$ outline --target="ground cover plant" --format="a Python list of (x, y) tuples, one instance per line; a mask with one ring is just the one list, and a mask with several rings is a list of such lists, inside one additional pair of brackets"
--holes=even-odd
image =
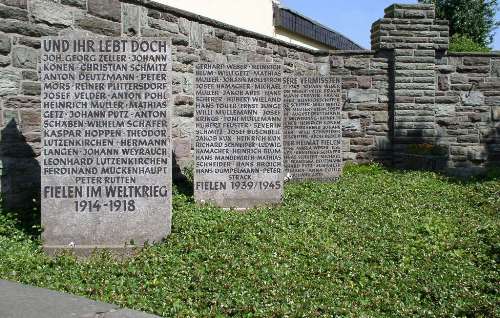
[(51, 260), (43, 255), (38, 241), (25, 233), (15, 217), (4, 212), (0, 214), (0, 278), (68, 292), (168, 317), (284, 317), (313, 317), (317, 316), (358, 317), (500, 317), (499, 279), (500, 223), (500, 180), (494, 177), (461, 182), (429, 172), (410, 172), (390, 171), (372, 164), (372, 166), (348, 166), (341, 181), (335, 184), (305, 183), (287, 185), (283, 207), (252, 210), (246, 213), (227, 211), (211, 207), (195, 207), (191, 196), (178, 192), (174, 197), (173, 234), (162, 243), (147, 247), (134, 258), (121, 262), (115, 261), (104, 253), (82, 262), (66, 255)]

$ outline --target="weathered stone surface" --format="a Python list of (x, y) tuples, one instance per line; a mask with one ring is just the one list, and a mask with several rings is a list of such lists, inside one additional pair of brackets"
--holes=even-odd
[(11, 40), (9, 36), (5, 34), (0, 34), (0, 54), (6, 54), (10, 53), (11, 49)]
[(348, 98), (350, 102), (355, 103), (376, 102), (377, 100), (378, 94), (378, 90), (374, 89), (350, 89), (348, 92)]
[(141, 31), (143, 27), (148, 27), (148, 13), (147, 8), (140, 6), (130, 4), (126, 3), (122, 3), (122, 33), (131, 36), (142, 35)]
[(40, 95), (41, 91), (41, 86), (40, 82), (27, 81), (23, 81), (21, 84), (21, 90), (24, 95)]
[(189, 35), (191, 28), (191, 23), (190, 21), (182, 17), (178, 19), (179, 32), (185, 35)]
[(344, 59), (344, 66), (345, 68), (356, 69), (368, 69), (369, 67), (370, 60), (369, 59), (361, 58), (346, 58), (348, 59)]
[(14, 36), (13, 40), (13, 44), (17, 45), (26, 46), (36, 49), (39, 49), (41, 45), (41, 43), (40, 38), (31, 37), (23, 36)]
[(472, 66), (478, 66), (480, 65), (485, 66), (489, 66), (490, 64), (490, 58), (488, 57), (479, 57), (465, 56), (463, 59), (463, 65)]
[(43, 25), (38, 25), (32, 24), (28, 22), (8, 19), (9, 20), (2, 20), (0, 23), (0, 31), (7, 33), (13, 33), (25, 35), (29, 36), (38, 37), (52, 35), (56, 35), (58, 31), (56, 28), (51, 27)]
[(121, 4), (119, 0), (87, 0), (88, 12), (93, 15), (106, 19), (119, 22), (121, 19)]
[(500, 121), (500, 106), (493, 106), (492, 109), (492, 119), (496, 121)]
[(0, 0), (0, 4), (5, 4), (3, 5), (18, 7), (23, 9), (27, 9), (27, 0)]
[(285, 168), (286, 175), (296, 181), (314, 180), (319, 181), (336, 181), (340, 175), (342, 168), (342, 129), (341, 122), (342, 92), (342, 82), (340, 78), (311, 76), (287, 76), (284, 81), (284, 99), (283, 103), (284, 113), (284, 130)]
[(491, 70), (492, 68), (492, 76), (496, 77), (500, 77), (500, 60), (496, 60), (492, 61)]
[(27, 128), (36, 127), (40, 127), (41, 123), (41, 115), (40, 111), (36, 110), (20, 110), (21, 125), (23, 129), (23, 130)]
[(193, 21), (192, 23), (191, 21), (191, 27), (189, 35), (189, 43), (191, 47), (196, 48), (202, 48), (203, 46), (203, 27), (202, 25), (198, 23)]
[(13, 97), (8, 97), (4, 102), (4, 106), (5, 108), (14, 109), (39, 109), (40, 107), (40, 99), (39, 97), (17, 96), (11, 96)]
[(73, 21), (73, 9), (69, 7), (51, 1), (45, 0), (32, 0), (30, 6), (30, 14), (33, 20), (37, 22), (41, 22), (46, 23), (50, 25), (55, 25), (68, 26), (72, 25)]
[(205, 36), (204, 39), (204, 45), (205, 49), (220, 53), (222, 53), (223, 49), (223, 40), (220, 39), (216, 37), (210, 36)]
[(119, 23), (113, 22), (87, 15), (80, 15), (75, 18), (75, 22), (80, 28), (99, 34), (110, 36), (117, 36), (121, 34), (121, 26)]
[[(43, 113), (44, 159), (41, 164), (42, 177), (41, 204), (44, 248), (48, 251), (63, 249), (71, 249), (80, 254), (99, 248), (123, 249), (160, 241), (170, 232), (171, 216), (171, 104), (171, 51), (169, 39), (124, 38), (86, 37), (44, 38), (43, 55), (61, 56), (61, 62), (56, 59), (46, 59), (41, 70), (41, 78), (45, 80), (44, 84), (60, 84), (60, 79), (47, 77), (53, 63), (72, 63), (77, 71), (68, 71), (66, 75), (73, 74), (76, 79), (68, 82), (70, 88), (44, 85), (44, 93), (55, 93), (55, 97), (43, 94), (42, 111), (21, 108), (21, 124), (35, 126), (39, 116)], [(126, 76), (94, 79), (94, 84), (102, 82), (103, 86), (84, 87), (90, 81), (79, 76), (88, 72), (80, 67), (86, 59), (67, 61), (66, 57), (75, 55), (93, 56), (96, 64), (106, 65), (109, 69), (108, 74)], [(137, 68), (145, 63), (133, 59), (138, 53), (137, 48), (140, 44), (140, 55), (155, 61), (156, 70), (144, 72), (133, 71), (132, 66)], [(75, 51), (75, 42), (89, 44), (91, 40), (95, 48), (105, 48), (107, 43), (119, 43), (111, 52), (104, 50)], [(53, 45), (61, 40), (69, 40), (69, 49), (61, 53)], [(73, 122), (79, 129), (63, 130), (62, 136), (59, 124)], [(61, 101), (82, 105), (69, 109), (65, 107), (57, 108)], [(68, 141), (68, 146), (60, 147), (60, 141)], [(70, 92), (69, 97), (63, 97), (66, 92)], [(143, 108), (142, 103), (151, 105)]]
[(0, 4), (0, 18), (7, 19), (13, 19), (25, 21), (28, 21), (28, 11), (23, 9), (17, 8), (18, 7), (7, 6)]
[(177, 23), (165, 21), (165, 20), (154, 19), (150, 18), (149, 23), (150, 27), (155, 28), (166, 31), (172, 33), (179, 33), (179, 27)]
[(86, 9), (87, 7), (87, 1), (85, 0), (61, 0), (61, 4), (65, 5), (72, 6), (82, 9)]
[(445, 75), (440, 75), (438, 78), (438, 86), (439, 90), (446, 91), (447, 91), (451, 88), (450, 87), (449, 77)]
[[(196, 69), (197, 83), (196, 100), (196, 132), (195, 157), (196, 164), (194, 182), (195, 200), (200, 203), (212, 202), (219, 206), (227, 208), (246, 208), (280, 203), (283, 191), (283, 169), (282, 122), (282, 64), (245, 64), (241, 65), (197, 64)], [(259, 88), (257, 83), (242, 79), (239, 75), (237, 82), (231, 77), (208, 74), (209, 69), (223, 71), (229, 71), (236, 67), (248, 73), (242, 76), (246, 79), (265, 78), (272, 79), (273, 87), (265, 89)], [(246, 83), (250, 86), (243, 90), (216, 88), (214, 78), (220, 83)], [(260, 74), (257, 70), (267, 69), (271, 74)], [(217, 116), (217, 127), (213, 127), (213, 116)], [(250, 96), (247, 102), (239, 97)], [(247, 104), (253, 105), (250, 109)], [(252, 93), (248, 96), (245, 92)]]
[(5, 67), (11, 64), (11, 60), (9, 56), (0, 55), (0, 67)]
[(4, 69), (0, 69), (0, 96), (10, 95), (14, 95), (18, 93), (18, 83), (21, 79), (19, 72), (13, 69), (10, 69), (6, 68)]
[(484, 104), (484, 95), (482, 92), (476, 91), (472, 91), (470, 92), (462, 92), (461, 94), (461, 98), (463, 105), (468, 106), (479, 106)]
[(240, 36), (238, 36), (237, 41), (237, 48), (244, 51), (254, 51), (256, 48), (257, 44), (257, 40), (252, 38)]
[(455, 107), (454, 105), (438, 104), (436, 105), (435, 106), (435, 115), (439, 117), (450, 117), (455, 115)]
[(39, 56), (40, 55), (39, 51), (34, 49), (22, 46), (15, 46), (12, 51), (12, 59), (14, 67), (24, 68), (28, 68), (35, 69), (37, 65)]

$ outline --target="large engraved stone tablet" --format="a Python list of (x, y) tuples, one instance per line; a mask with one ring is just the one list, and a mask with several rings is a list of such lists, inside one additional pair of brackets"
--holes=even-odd
[(221, 207), (242, 209), (265, 205), (280, 203), (283, 189), (282, 109), (282, 66), (278, 64), (197, 64), (195, 68), (196, 76), (196, 113), (195, 168), (194, 189), (196, 202), (211, 202)]
[(333, 77), (315, 76), (304, 76), (294, 77), (290, 76), (284, 78), (284, 131), (285, 171), (290, 180), (301, 181), (309, 180), (322, 181), (336, 181), (341, 174), (342, 166), (341, 90), (341, 79)]
[(145, 39), (47, 37), (42, 39), (41, 65), (43, 146), (41, 164), (42, 177), (41, 182), (43, 239), (44, 247), (50, 252), (56, 249), (71, 247), (82, 253), (97, 248), (122, 248), (129, 245), (141, 246), (146, 242), (157, 242), (170, 233), (171, 223), (171, 141), (170, 130), (171, 98), (171, 51), (169, 39)]

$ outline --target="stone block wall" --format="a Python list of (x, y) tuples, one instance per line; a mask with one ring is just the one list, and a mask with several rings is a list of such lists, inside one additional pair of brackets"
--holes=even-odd
[(329, 75), (342, 77), (344, 91), (343, 102), (343, 132), (344, 160), (362, 163), (376, 161), (391, 164), (391, 147), (389, 123), (389, 73), (390, 51), (349, 51), (330, 52), (330, 68)]
[(499, 56), (493, 54), (481, 56), (447, 54), (448, 22), (435, 19), (434, 7), (427, 5), (393, 5), (386, 10), (384, 18), (374, 23), (372, 30), (372, 50), (318, 52), (227, 25), (201, 16), (167, 7), (148, 0), (0, 0), (0, 118), (1, 130), (0, 151), (3, 203), (6, 208), (36, 208), (40, 183), (39, 159), (41, 148), (40, 82), (37, 71), (41, 36), (77, 34), (105, 36), (171, 37), (173, 49), (173, 130), (175, 159), (180, 168), (189, 166), (192, 160), (192, 142), (194, 131), (194, 80), (193, 65), (198, 62), (258, 62), (283, 63), (287, 74), (328, 74), (342, 77), (344, 90), (343, 120), (344, 160), (357, 162), (379, 161), (389, 164), (405, 162), (414, 149), (439, 147), (446, 156), (445, 168), (456, 169), (466, 173), (480, 171), (488, 165), (498, 164), (500, 102), (498, 96)]
[(480, 172), (485, 168), (500, 163), (500, 54), (481, 54), (452, 53), (437, 57), (437, 84), (435, 109), (437, 138), (437, 144), (444, 148), (449, 158), (447, 168), (464, 175)]

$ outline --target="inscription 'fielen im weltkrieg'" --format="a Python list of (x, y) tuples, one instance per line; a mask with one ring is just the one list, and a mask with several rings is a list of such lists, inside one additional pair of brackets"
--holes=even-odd
[(196, 81), (195, 140), (195, 178), (194, 183), (195, 199), (199, 202), (212, 202), (221, 207), (234, 208), (247, 208), (281, 202), (283, 187), (282, 101), (282, 64), (249, 63), (247, 64), (197, 64), (195, 68)]
[(44, 245), (48, 248), (60, 246), (121, 246), (131, 241), (137, 244), (159, 240), (170, 232), (171, 178), (171, 139), (170, 135), (171, 91), (171, 64), (170, 41), (165, 39), (71, 38), (54, 38), (43, 38), (41, 60), (42, 100), (42, 215)]

